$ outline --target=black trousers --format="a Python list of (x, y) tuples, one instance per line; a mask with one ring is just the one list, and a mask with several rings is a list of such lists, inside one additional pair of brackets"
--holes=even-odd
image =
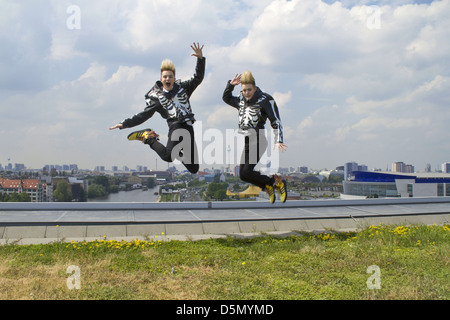
[(199, 165), (197, 148), (194, 137), (194, 133), (192, 125), (189, 125), (185, 123), (175, 123), (170, 126), (169, 129), (167, 145), (165, 146), (155, 139), (150, 139), (149, 144), (151, 149), (153, 149), (160, 156), (163, 161), (172, 162), (176, 159), (180, 160), (190, 173), (197, 173), (199, 169)]
[(273, 177), (270, 177), (262, 174), (258, 171), (253, 170), (257, 164), (266, 150), (267, 146), (267, 141), (263, 130), (252, 130), (252, 133), (246, 136), (245, 137), (245, 144), (243, 152), (241, 157), (240, 164), (240, 179), (244, 181), (255, 185), (259, 187), (264, 190), (266, 185), (273, 185), (275, 181)]

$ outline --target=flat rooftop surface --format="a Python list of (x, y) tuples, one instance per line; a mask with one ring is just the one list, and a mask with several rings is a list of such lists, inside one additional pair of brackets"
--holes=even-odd
[(259, 220), (321, 218), (370, 217), (393, 215), (405, 215), (450, 213), (450, 198), (436, 198), (404, 199), (331, 200), (317, 201), (312, 200), (304, 201), (289, 201), (284, 204), (276, 203), (247, 201), (231, 202), (189, 202), (167, 203), (24, 203), (17, 204), (11, 203), (0, 204), (0, 225), (17, 224), (92, 223), (126, 223), (179, 222)]
[(450, 223), (450, 197), (441, 197), (427, 198), (365, 199), (351, 200), (303, 200), (271, 204), (267, 201), (201, 202), (155, 203), (0, 203), (0, 239), (49, 238), (47, 239), (99, 237), (127, 237), (161, 235), (225, 235), (252, 232), (279, 232), (357, 229), (380, 223), (385, 224), (446, 224)]

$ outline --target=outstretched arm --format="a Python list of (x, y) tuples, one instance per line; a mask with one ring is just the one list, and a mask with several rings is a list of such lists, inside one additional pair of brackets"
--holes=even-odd
[(146, 102), (147, 103), (147, 107), (141, 112), (137, 114), (130, 118), (126, 119), (119, 123), (115, 125), (110, 127), (109, 130), (120, 129), (124, 129), (134, 127), (143, 123), (153, 116), (153, 115), (156, 111), (158, 106), (158, 101), (156, 101), (152, 99), (147, 99)]

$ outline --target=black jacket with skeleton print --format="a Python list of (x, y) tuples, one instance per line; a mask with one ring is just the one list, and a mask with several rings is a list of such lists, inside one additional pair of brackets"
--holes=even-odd
[(158, 112), (163, 118), (167, 120), (169, 127), (174, 123), (195, 122), (195, 118), (190, 105), (189, 98), (197, 87), (204, 79), (206, 60), (204, 56), (202, 59), (198, 59), (194, 76), (190, 80), (184, 81), (177, 80), (174, 84), (173, 89), (169, 92), (164, 92), (162, 83), (158, 80), (150, 91), (145, 95), (145, 99), (147, 106), (143, 111), (121, 122), (123, 126), (122, 129), (134, 127), (141, 124), (153, 116), (155, 112)]
[(250, 129), (263, 129), (265, 125), (267, 118), (270, 120), (275, 137), (275, 143), (283, 143), (283, 139), (282, 126), (277, 105), (273, 97), (268, 94), (261, 91), (258, 86), (257, 89), (253, 97), (249, 100), (246, 99), (241, 92), (238, 97), (232, 95), (232, 92), (235, 86), (231, 84), (229, 80), (223, 94), (223, 101), (233, 107), (239, 110), (239, 130), (246, 131)]

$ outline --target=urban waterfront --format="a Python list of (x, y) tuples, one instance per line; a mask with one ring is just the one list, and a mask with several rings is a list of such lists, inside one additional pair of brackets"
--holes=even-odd
[(117, 193), (112, 193), (105, 197), (90, 199), (89, 198), (88, 202), (157, 202), (158, 195), (153, 194), (159, 191), (159, 186), (153, 188), (149, 188), (146, 192), (141, 189), (129, 191), (121, 191)]
[[(117, 193), (112, 193), (105, 197), (94, 198), (92, 199), (88, 199), (88, 202), (157, 202), (159, 195), (155, 194), (155, 192), (158, 192), (160, 186), (156, 186), (158, 187), (148, 189), (146, 192), (140, 189), (129, 191), (120, 191)], [(267, 199), (259, 197), (253, 199), (250, 201), (267, 201)], [(189, 193), (181, 201), (192, 201)], [(204, 201), (197, 195), (195, 195), (195, 201)]]

